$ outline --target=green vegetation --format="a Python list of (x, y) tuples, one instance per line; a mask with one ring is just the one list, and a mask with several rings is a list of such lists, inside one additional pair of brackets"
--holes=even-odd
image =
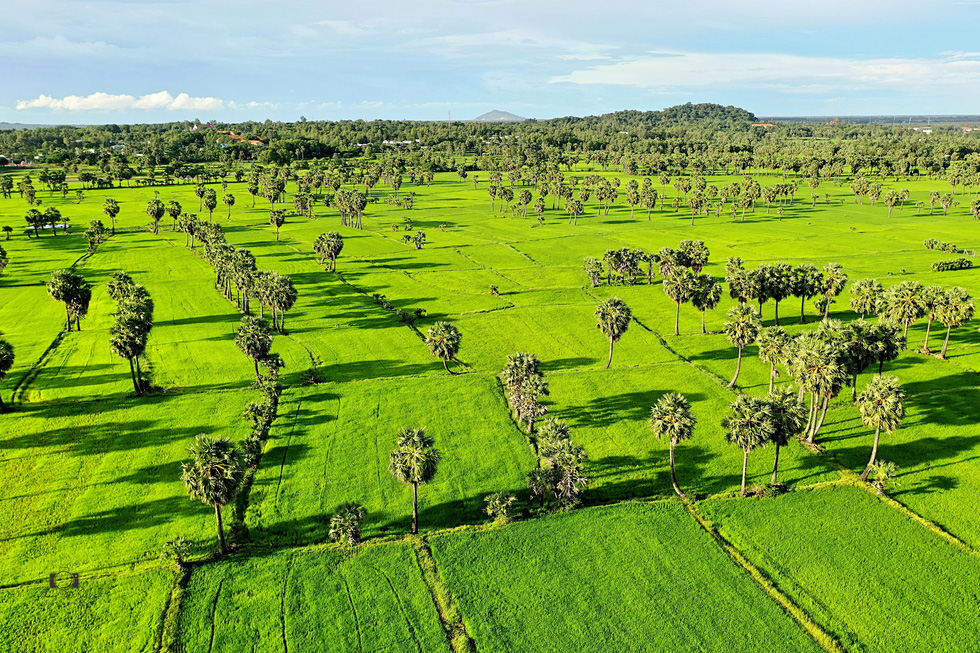
[[(827, 125), (756, 128), (739, 111), (690, 107), (656, 114), (622, 113), (587, 121), (453, 126), (453, 136), (416, 124), (418, 146), (380, 147), (376, 125), (360, 124), (244, 127), (272, 143), (266, 148), (239, 142), (220, 130), (121, 126), (121, 150), (61, 151), (73, 127), (22, 133), (44, 145), (48, 166), (0, 171), (0, 214), (9, 225), (0, 255), (0, 387), (5, 407), (0, 464), (7, 518), (0, 528), (0, 611), (14, 635), (47, 623), (51, 650), (72, 650), (59, 618), (90, 624), (83, 646), (113, 651), (102, 616), (117, 608), (128, 648), (139, 650), (318, 650), (468, 650), (601, 648), (754, 649), (901, 649), (913, 633), (940, 649), (944, 613), (956, 620), (949, 646), (967, 649), (965, 589), (979, 579), (970, 550), (980, 547), (977, 417), (980, 341), (973, 320), (980, 281), (972, 264), (953, 275), (932, 268), (938, 250), (972, 261), (979, 152), (971, 135), (939, 132), (921, 142), (891, 128)], [(81, 575), (79, 589), (43, 594), (48, 574), (65, 567)], [(942, 555), (950, 558), (948, 597), (927, 586)], [(891, 564), (880, 593), (867, 562)], [(908, 616), (919, 595), (928, 597), (922, 618)], [(705, 125), (685, 120), (707, 110)]]

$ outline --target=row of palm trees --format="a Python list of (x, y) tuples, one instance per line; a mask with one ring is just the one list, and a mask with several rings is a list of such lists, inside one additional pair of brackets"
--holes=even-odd
[(135, 393), (140, 396), (148, 389), (145, 385), (139, 363), (139, 359), (145, 352), (150, 332), (153, 326), (153, 302), (145, 287), (136, 283), (128, 273), (120, 271), (112, 274), (108, 284), (108, 296), (117, 302), (117, 310), (112, 315), (115, 321), (110, 329), (110, 349), (117, 355), (128, 360)]

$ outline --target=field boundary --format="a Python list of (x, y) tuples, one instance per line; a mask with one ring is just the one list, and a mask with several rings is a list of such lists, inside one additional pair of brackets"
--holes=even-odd
[(437, 611), (440, 622), (444, 629), (450, 649), (456, 653), (462, 653), (477, 650), (476, 644), (470, 635), (468, 631), (460, 610), (453, 598), (450, 590), (441, 577), (430, 547), (426, 537), (410, 537), (404, 538), (412, 543), (424, 583), (430, 594)]
[(786, 595), (777, 586), (762, 570), (754, 566), (737, 548), (721, 535), (711, 522), (705, 518), (689, 503), (685, 503), (685, 509), (704, 531), (709, 534), (731, 559), (748, 574), (751, 579), (790, 616), (828, 653), (844, 653), (844, 649), (835, 637), (825, 630), (807, 612), (797, 605)]

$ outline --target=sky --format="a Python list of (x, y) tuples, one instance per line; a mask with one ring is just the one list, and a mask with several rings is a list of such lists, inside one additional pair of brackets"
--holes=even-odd
[(756, 0), (752, 2), (709, 0), (620, 0), (616, 2), (565, 0), (235, 0), (32, 0), (5, 14), (0, 30), (0, 56), (4, 61), (0, 87), (0, 121), (51, 124), (145, 123), (199, 119), (203, 121), (386, 119), (470, 119), (494, 108), (537, 119), (600, 114), (624, 109), (656, 110), (690, 101), (739, 106), (760, 116), (980, 114), (980, 0)]

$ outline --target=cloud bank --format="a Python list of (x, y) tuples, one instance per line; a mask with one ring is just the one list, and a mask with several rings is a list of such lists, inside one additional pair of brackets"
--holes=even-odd
[(161, 91), (156, 93), (148, 94), (137, 97), (127, 94), (112, 94), (97, 92), (87, 96), (69, 95), (62, 98), (57, 98), (43, 94), (32, 100), (19, 100), (16, 105), (17, 110), (40, 109), (47, 109), (67, 111), (120, 111), (137, 109), (142, 110), (218, 110), (234, 104), (215, 97), (193, 97), (186, 93), (179, 93), (176, 97), (167, 91)]

